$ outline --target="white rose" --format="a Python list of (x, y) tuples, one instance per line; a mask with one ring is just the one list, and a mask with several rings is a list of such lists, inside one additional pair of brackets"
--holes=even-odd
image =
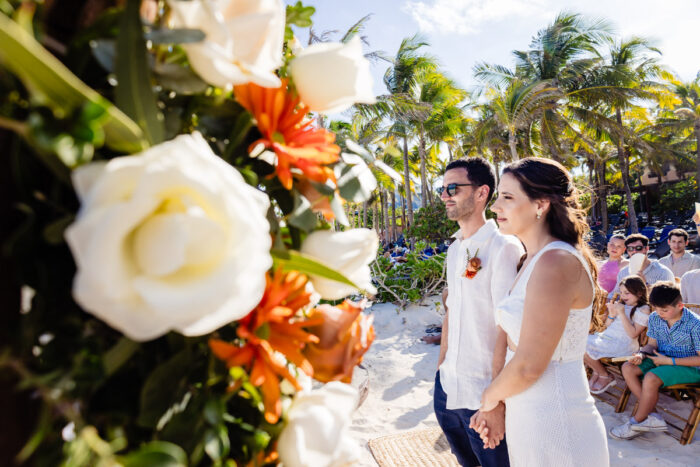
[(299, 53), (290, 63), (289, 70), (301, 99), (311, 110), (322, 113), (335, 113), (343, 111), (355, 103), (372, 103), (376, 102), (372, 87), (372, 77), (368, 60), (363, 56), (360, 38), (356, 36), (346, 44), (338, 43), (319, 43), (311, 45)]
[(284, 467), (336, 467), (349, 465), (359, 460), (359, 448), (354, 440), (347, 434), (352, 414), (357, 404), (358, 398), (357, 390), (350, 385), (338, 382), (331, 382), (316, 390), (308, 392), (304, 391), (297, 393), (288, 413), (288, 421), (278, 440), (278, 451)]
[[(325, 265), (339, 272), (359, 287), (371, 293), (376, 293), (376, 289), (371, 285), (371, 275), (369, 264), (375, 259), (379, 242), (377, 235), (373, 230), (365, 229), (352, 229), (342, 232), (335, 232), (326, 230), (313, 232), (307, 237), (302, 246), (301, 252), (314, 258)], [(357, 289), (339, 282), (316, 276), (311, 276), (310, 279), (314, 288), (324, 299), (331, 300), (341, 299), (357, 291)]]
[(77, 270), (73, 288), (74, 299), (85, 309), (134, 340), (149, 340), (173, 330), (189, 335), (203, 335), (246, 315), (259, 303), (265, 288), (265, 274), (271, 265), (269, 224), (265, 217), (270, 202), (265, 195), (247, 184), (235, 169), (216, 156), (200, 134), (183, 135), (133, 156), (119, 157), (106, 162), (90, 164), (76, 170), (72, 180), (82, 204), (76, 220), (67, 230), (65, 236), (76, 262)]
[(192, 67), (204, 80), (213, 85), (221, 87), (252, 82), (264, 87), (279, 87), (281, 82), (274, 72), (283, 62), (283, 47), (286, 11), (282, 0), (194, 0), (190, 1), (168, 0), (168, 4), (173, 11), (171, 27), (199, 29), (207, 35), (203, 42), (182, 44)]

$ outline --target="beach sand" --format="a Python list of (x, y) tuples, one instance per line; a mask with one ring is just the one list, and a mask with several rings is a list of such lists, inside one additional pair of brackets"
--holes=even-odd
[[(420, 340), (428, 326), (442, 323), (440, 299), (436, 296), (425, 300), (424, 305), (411, 305), (405, 311), (392, 304), (375, 304), (369, 311), (374, 317), (376, 339), (364, 358), (362, 365), (365, 369), (358, 368), (353, 384), (357, 384), (369, 377), (369, 392), (367, 398), (355, 412), (350, 430), (352, 435), (362, 446), (361, 466), (377, 466), (367, 444), (369, 440), (391, 434), (418, 429), (438, 426), (433, 410), (433, 386), (440, 346), (425, 344)], [(677, 440), (664, 433), (648, 433), (627, 442), (608, 438), (611, 466), (700, 466), (700, 430), (691, 444), (682, 447)], [(597, 406), (604, 419), (607, 429), (626, 420), (630, 415), (634, 402), (632, 397), (625, 414), (614, 414), (614, 407), (597, 400)], [(677, 403), (664, 400), (666, 406), (679, 404), (684, 409), (690, 410), (690, 402)]]

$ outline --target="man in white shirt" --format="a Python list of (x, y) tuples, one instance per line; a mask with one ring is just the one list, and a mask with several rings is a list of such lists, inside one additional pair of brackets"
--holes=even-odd
[(669, 255), (659, 259), (660, 263), (668, 268), (673, 272), (675, 277), (680, 278), (689, 271), (700, 268), (700, 257), (692, 254), (686, 251), (686, 246), (688, 245), (689, 235), (684, 229), (677, 228), (669, 232), (667, 241), (671, 250)]
[(683, 303), (690, 304), (700, 304), (700, 269), (696, 269), (687, 272), (682, 276), (680, 285)]
[[(449, 292), (446, 305), (447, 313), (443, 322), (439, 370), (436, 375), (434, 401), (436, 417), (454, 453), (461, 465), (478, 466), (509, 466), (505, 440), (492, 449), (486, 449), (478, 433), (469, 428), (470, 418), (479, 409), (482, 393), (495, 375), (502, 370), (506, 355), (494, 355), (496, 339), (495, 307), (512, 285), (517, 272), (517, 265), (524, 251), (516, 237), (501, 235), (494, 220), (486, 221), (484, 211), (493, 194), (496, 174), (490, 164), (480, 157), (454, 161), (447, 166), (442, 187), (438, 190), (445, 205), (448, 218), (458, 222), (460, 229), (454, 234), (455, 240), (448, 249), (446, 271)], [(505, 407), (501, 404), (498, 408), (486, 413), (490, 433), (498, 433), (492, 439), (501, 439), (503, 435)]]
[[(636, 274), (644, 279), (649, 288), (658, 281), (674, 281), (674, 276), (672, 271), (658, 261), (654, 260), (650, 260), (647, 256), (649, 249), (649, 239), (645, 236), (641, 234), (632, 234), (625, 238), (625, 246), (628, 254), (631, 258), (635, 254), (641, 253), (645, 255), (640, 271)], [(620, 292), (619, 285), (623, 278), (630, 276), (629, 265), (620, 270), (617, 277), (617, 284), (615, 288), (608, 296), (611, 297)]]

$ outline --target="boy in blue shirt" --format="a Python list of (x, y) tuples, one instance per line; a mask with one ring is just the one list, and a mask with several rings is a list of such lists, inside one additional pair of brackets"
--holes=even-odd
[(650, 315), (647, 332), (648, 342), (638, 353), (622, 366), (622, 371), (626, 384), (639, 401), (637, 412), (629, 421), (610, 430), (610, 435), (617, 439), (630, 439), (649, 431), (666, 431), (668, 426), (661, 416), (653, 411), (658, 400), (660, 388), (685, 383), (700, 383), (700, 317), (683, 306), (679, 287), (674, 282), (658, 282), (652, 287), (649, 297), (649, 303), (655, 311)]

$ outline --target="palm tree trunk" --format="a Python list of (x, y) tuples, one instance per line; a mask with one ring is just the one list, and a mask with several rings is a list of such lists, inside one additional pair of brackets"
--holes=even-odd
[(397, 224), (396, 207), (396, 203), (395, 188), (392, 188), (391, 193), (392, 216), (392, 223), (391, 240), (392, 242), (396, 241), (397, 235)]
[(695, 122), (694, 127), (696, 139), (696, 183), (698, 186), (698, 201), (700, 201), (700, 119), (696, 119)]
[(419, 133), (419, 146), (420, 166), (421, 188), (421, 207), (423, 208), (427, 207), (427, 180), (425, 154), (426, 151), (425, 146), (425, 141), (422, 126)]
[(600, 209), (602, 221), (603, 230), (607, 235), (608, 227), (608, 221), (607, 198), (607, 186), (605, 181), (606, 175), (605, 177), (606, 165), (605, 161), (602, 161), (597, 164), (597, 192), (599, 195), (600, 205)]
[(379, 211), (376, 198), (373, 204), (373, 218), (372, 216), (373, 223), (373, 227), (377, 234), (377, 236), (381, 238), (380, 231), (380, 223), (378, 218), (379, 212)]
[(365, 202), (363, 202), (363, 212), (362, 223), (364, 228), (367, 228), (368, 226), (368, 204), (365, 200)]
[[(624, 148), (624, 139), (621, 133), (618, 142), (618, 158), (620, 163), (622, 175), (622, 180), (626, 196), (628, 213), (631, 233), (638, 233), (638, 227), (636, 217), (636, 213), (633, 202), (632, 195), (629, 183), (629, 159), (627, 151)], [(616, 115), (618, 124), (621, 131), (623, 128), (621, 111), (617, 108)]]
[[(403, 158), (404, 166), (404, 182), (406, 202), (408, 214), (408, 223), (412, 225), (414, 220), (412, 202), (411, 189), (410, 172), (408, 156), (408, 149), (407, 136), (404, 136)], [(405, 230), (406, 225), (404, 225)]]
[(382, 189), (382, 206), (384, 225), (384, 241), (388, 243), (390, 236), (390, 219), (388, 207), (388, 192)]
[(518, 159), (515, 134), (514, 130), (510, 130), (512, 131), (509, 131), (509, 143), (511, 154), (512, 161), (517, 161)]
[(448, 143), (447, 145), (449, 157), (448, 158), (448, 164), (453, 161), (453, 154), (452, 149), (450, 144)]
[(405, 227), (407, 223), (406, 202), (405, 197), (403, 196), (401, 197), (402, 207), (402, 230), (401, 228), (402, 235), (405, 230)]

